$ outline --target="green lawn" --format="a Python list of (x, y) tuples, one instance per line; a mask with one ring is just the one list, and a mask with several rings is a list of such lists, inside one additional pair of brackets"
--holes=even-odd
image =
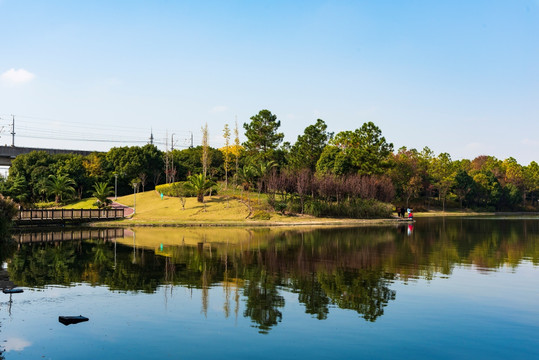
[(94, 205), (97, 199), (94, 197), (89, 198), (83, 199), (77, 202), (63, 206), (60, 208), (67, 209), (97, 209), (97, 206)]

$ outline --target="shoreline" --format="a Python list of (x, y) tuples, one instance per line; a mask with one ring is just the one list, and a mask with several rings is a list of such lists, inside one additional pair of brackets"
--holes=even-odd
[(284, 227), (288, 226), (293, 227), (326, 226), (365, 226), (396, 225), (402, 223), (411, 223), (403, 220), (391, 219), (318, 219), (286, 222), (284, 221), (237, 221), (215, 222), (193, 221), (188, 222), (184, 221), (169, 221), (159, 222), (130, 220), (130, 219), (108, 222), (96, 222), (87, 225), (93, 227), (120, 227), (124, 228), (133, 227), (189, 227), (193, 228), (200, 227)]
[(130, 228), (131, 227), (180, 227), (189, 228), (212, 227), (313, 227), (344, 227), (367, 226), (390, 226), (415, 223), (417, 218), (462, 217), (525, 216), (539, 216), (539, 212), (454, 212), (430, 211), (428, 212), (419, 212), (414, 214), (414, 220), (410, 221), (406, 219), (399, 218), (395, 215), (391, 218), (369, 219), (353, 219), (323, 218), (305, 217), (296, 219), (290, 218), (290, 221), (274, 220), (255, 220), (227, 221), (193, 220), (189, 221), (181, 220), (138, 220), (132, 217), (113, 221), (103, 221), (89, 222), (76, 225), (61, 224), (34, 226), (13, 226), (12, 229), (27, 230), (41, 228), (70, 227)]
[(375, 219), (349, 219), (327, 218), (309, 218), (301, 220), (283, 221), (274, 221), (268, 220), (262, 221), (252, 220), (212, 222), (214, 221), (185, 221), (177, 220), (153, 221), (139, 220), (127, 218), (119, 221), (90, 223), (89, 226), (102, 227), (278, 227), (289, 226), (293, 227), (300, 226), (372, 226), (391, 225), (408, 224), (415, 223), (416, 218), (443, 217), (476, 217), (509, 216), (520, 216), (524, 215), (533, 216), (539, 216), (539, 212), (452, 212), (431, 211), (425, 212), (415, 213), (413, 222), (398, 217)]

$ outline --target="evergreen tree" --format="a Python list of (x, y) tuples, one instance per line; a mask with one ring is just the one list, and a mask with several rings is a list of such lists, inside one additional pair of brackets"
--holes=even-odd
[(328, 140), (333, 135), (327, 132), (327, 125), (323, 120), (317, 119), (316, 124), (308, 126), (304, 131), (304, 135), (299, 135), (295, 144), (291, 147), (287, 157), (290, 167), (294, 169), (308, 168), (315, 172), (316, 168), (316, 165)]
[(247, 141), (243, 144), (249, 155), (256, 161), (261, 160), (266, 161), (273, 160), (275, 150), (276, 150), (284, 138), (284, 134), (277, 132), (281, 124), (276, 115), (272, 114), (269, 110), (262, 110), (256, 115), (251, 117), (251, 123), (244, 123), (245, 135), (247, 137)]

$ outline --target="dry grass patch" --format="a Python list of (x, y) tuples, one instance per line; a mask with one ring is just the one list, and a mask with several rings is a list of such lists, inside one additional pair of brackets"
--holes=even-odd
[[(246, 219), (249, 213), (247, 206), (236, 200), (232, 200), (228, 201), (220, 196), (206, 197), (206, 203), (204, 204), (197, 202), (196, 198), (186, 198), (185, 209), (183, 209), (179, 198), (169, 197), (160, 198), (159, 194), (153, 191), (136, 194), (136, 213), (133, 218), (135, 221), (156, 222), (185, 221), (185, 222), (200, 221), (214, 222), (227, 221), (242, 221)], [(134, 196), (130, 195), (118, 198), (118, 202), (127, 206), (134, 207)]]

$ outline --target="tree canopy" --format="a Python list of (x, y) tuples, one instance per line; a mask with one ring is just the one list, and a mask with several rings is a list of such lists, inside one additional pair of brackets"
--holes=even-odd
[(251, 123), (244, 123), (245, 134), (247, 141), (243, 144), (248, 154), (257, 160), (261, 159), (265, 161), (273, 160), (274, 153), (284, 138), (284, 134), (278, 132), (281, 122), (277, 120), (277, 116), (273, 114), (268, 110), (261, 110), (258, 114), (250, 117)]
[(303, 135), (299, 135), (295, 144), (290, 149), (287, 155), (289, 166), (295, 169), (308, 168), (315, 172), (317, 162), (320, 157), (332, 134), (327, 132), (327, 125), (323, 120), (317, 119), (316, 123), (305, 128)]
[(316, 169), (322, 172), (331, 172), (338, 174), (357, 173), (363, 175), (379, 175), (384, 173), (390, 166), (389, 156), (393, 150), (393, 143), (387, 143), (380, 130), (373, 122), (367, 122), (354, 131), (343, 131), (338, 133), (330, 142), (331, 149), (324, 149)]

